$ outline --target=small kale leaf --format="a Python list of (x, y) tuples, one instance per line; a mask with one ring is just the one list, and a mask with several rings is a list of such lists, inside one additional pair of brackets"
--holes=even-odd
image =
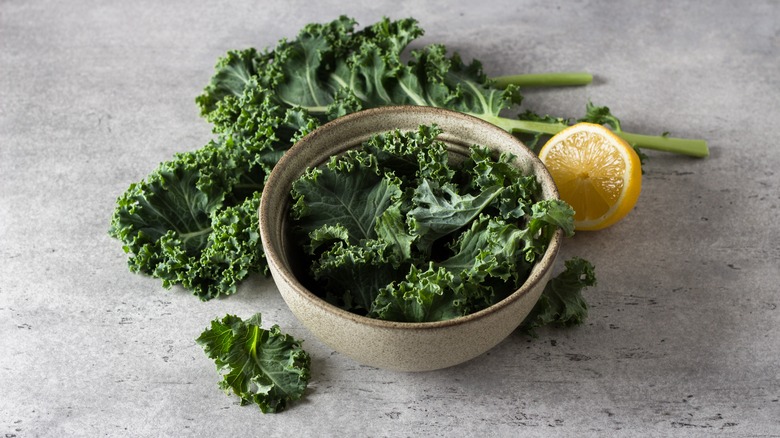
[(620, 120), (612, 114), (609, 108), (605, 106), (596, 106), (591, 102), (586, 103), (586, 115), (576, 121), (581, 122), (585, 122), (597, 124), (609, 125), (614, 130), (618, 132), (622, 131)]
[(434, 182), (430, 182), (426, 179), (414, 191), (413, 202), (415, 206), (408, 214), (408, 222), (412, 234), (419, 237), (418, 246), (425, 252), (429, 252), (433, 242), (460, 229), (465, 226), (475, 218), (500, 194), (502, 187), (498, 186), (490, 186), (477, 195), (465, 194), (459, 194), (457, 188), (450, 184), (440, 185)]
[(431, 262), (427, 270), (423, 271), (412, 265), (404, 281), (390, 283), (381, 289), (375, 300), (369, 316), (381, 319), (405, 322), (426, 322), (447, 320), (461, 315), (458, 296), (452, 286), (454, 275), (443, 267), (435, 268)]
[(256, 403), (263, 413), (272, 413), (279, 412), (287, 408), (290, 402), (300, 399), (308, 384), (310, 377), (310, 357), (301, 347), (301, 341), (281, 332), (277, 324), (268, 330), (261, 328), (261, 316), (259, 313), (244, 321), (236, 315), (226, 315), (222, 320), (214, 319), (209, 326), (195, 341), (203, 347), (207, 356), (215, 361), (217, 369), (223, 378), (218, 385), (227, 392), (231, 391), (240, 397), (242, 405)]
[(547, 325), (570, 326), (582, 324), (587, 317), (588, 311), (588, 306), (582, 295), (582, 289), (596, 285), (596, 279), (593, 265), (582, 258), (575, 257), (565, 262), (565, 269), (559, 274), (548, 282), (540, 298), (530, 313), (522, 323), (521, 329), (534, 336), (534, 329)]

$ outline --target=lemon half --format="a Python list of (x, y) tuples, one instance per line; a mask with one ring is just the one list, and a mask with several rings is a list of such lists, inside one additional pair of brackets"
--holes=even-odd
[(567, 128), (554, 135), (540, 150), (539, 157), (548, 169), (557, 186), (561, 199), (569, 203), (575, 211), (574, 224), (576, 230), (596, 230), (608, 227), (623, 219), (635, 206), (641, 192), (642, 174), (639, 156), (627, 142), (602, 125), (587, 123), (578, 123)]

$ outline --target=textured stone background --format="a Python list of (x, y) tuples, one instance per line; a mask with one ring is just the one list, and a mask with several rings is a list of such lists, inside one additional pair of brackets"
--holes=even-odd
[[(2, 0), (0, 10), (0, 436), (611, 436), (780, 436), (780, 228), (777, 224), (779, 196), (780, 3), (773, 1), (733, 2), (647, 1), (395, 1), (135, 2), (74, 0), (69, 2)], [(116, 196), (175, 152), (198, 148), (212, 137), (193, 100), (209, 79), (216, 59), (228, 49), (271, 46), (309, 22), (330, 20), (341, 14), (353, 16), (364, 26), (384, 16), (418, 18), (427, 34), (412, 46), (439, 41), (468, 59), (480, 58), (491, 75), (525, 72), (588, 70), (597, 76), (589, 87), (527, 92), (527, 105), (539, 111), (577, 118), (588, 100), (611, 107), (627, 131), (708, 139), (712, 155), (702, 160), (650, 152), (639, 206), (624, 222), (604, 232), (579, 234), (566, 243), (563, 256), (581, 255), (595, 263), (600, 284), (585, 293), (592, 309), (586, 325), (570, 330), (542, 330), (536, 340), (517, 333), (483, 356), (458, 367), (424, 374), (393, 373), (358, 365), (315, 340), (292, 316), (269, 279), (252, 278), (231, 298), (202, 303), (181, 289), (164, 290), (158, 281), (128, 272), (120, 244), (106, 235)], [(265, 321), (303, 339), (313, 359), (313, 378), (304, 400), (281, 415), (265, 415), (220, 392), (214, 367), (194, 341), (211, 319), (229, 313), (247, 316), (262, 310)]]

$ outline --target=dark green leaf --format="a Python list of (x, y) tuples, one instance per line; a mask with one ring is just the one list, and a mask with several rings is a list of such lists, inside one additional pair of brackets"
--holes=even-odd
[[(264, 271), (265, 265), (253, 223), (245, 210), (237, 209), (228, 210), (220, 216), (223, 208), (229, 208), (231, 203), (243, 203), (246, 197), (262, 187), (262, 176), (256, 186), (249, 188), (252, 183), (247, 174), (249, 166), (226, 145), (211, 143), (202, 149), (189, 153), (177, 155), (174, 160), (164, 163), (143, 181), (132, 185), (117, 201), (109, 233), (123, 242), (131, 270), (148, 274), (162, 280), (165, 288), (180, 283), (204, 300), (235, 291), (235, 283), (251, 272)], [(248, 184), (246, 192), (238, 187), (245, 182)], [(215, 226), (221, 230), (214, 236)]]
[(439, 186), (424, 179), (422, 183), (415, 191), (413, 201), (415, 208), (410, 211), (408, 215), (409, 224), (412, 235), (419, 236), (419, 245), (426, 253), (435, 240), (459, 230), (480, 214), (499, 194), (503, 188), (499, 186), (488, 187), (476, 196), (466, 194), (461, 196), (453, 185)]
[(306, 389), (310, 376), (310, 357), (301, 347), (301, 341), (282, 333), (276, 324), (269, 331), (261, 328), (261, 317), (259, 313), (245, 321), (234, 315), (226, 315), (222, 320), (216, 319), (212, 321), (210, 327), (202, 333), (196, 342), (203, 347), (207, 356), (214, 360), (222, 379), (218, 385), (226, 391), (231, 391), (241, 398), (242, 404), (254, 403), (265, 413), (279, 412), (287, 408), (290, 402), (300, 399)]
[(319, 228), (312, 230), (308, 235), (309, 239), (309, 243), (304, 246), (308, 254), (315, 255), (319, 249), (323, 247), (328, 248), (333, 244), (340, 241), (340, 242), (349, 243), (349, 232), (345, 227), (340, 224), (325, 224)]
[(329, 301), (348, 310), (357, 310), (367, 312), (371, 307), (380, 289), (398, 277), (398, 262), (394, 257), (392, 250), (386, 242), (378, 240), (363, 240), (358, 244), (352, 245), (337, 241), (329, 250), (325, 252), (312, 264), (311, 269), (314, 279), (325, 285), (325, 294)]
[(458, 306), (458, 297), (452, 287), (454, 276), (444, 268), (435, 268), (431, 264), (426, 271), (422, 271), (413, 266), (404, 280), (397, 283), (392, 283), (381, 289), (369, 316), (382, 319), (405, 322), (426, 322), (447, 320), (461, 315)]
[(215, 72), (204, 92), (195, 99), (201, 110), (201, 115), (206, 116), (216, 109), (218, 103), (228, 96), (240, 97), (250, 81), (270, 58), (268, 54), (259, 54), (255, 48), (250, 49), (229, 51), (224, 57), (220, 58), (215, 68)]
[(348, 230), (351, 242), (355, 243), (363, 239), (371, 239), (376, 237), (375, 228), (377, 213), (385, 210), (401, 193), (401, 189), (396, 182), (388, 178), (379, 176), (372, 171), (366, 171), (359, 167), (354, 167), (342, 173), (327, 167), (320, 169), (313, 169), (293, 183), (293, 196), (295, 200), (293, 213), (297, 220), (296, 226), (304, 232), (308, 233), (326, 224), (340, 224)]
[(392, 250), (398, 260), (410, 260), (413, 258), (412, 253), (412, 245), (416, 237), (410, 234), (406, 225), (406, 216), (401, 210), (401, 202), (399, 201), (391, 205), (383, 212), (378, 217), (375, 225), (376, 237), (389, 243)]
[(539, 300), (530, 313), (523, 322), (521, 328), (529, 333), (533, 334), (534, 329), (548, 325), (569, 326), (582, 324), (587, 317), (588, 307), (582, 295), (582, 290), (596, 284), (596, 279), (594, 269), (590, 263), (583, 259), (576, 257), (565, 262), (565, 270), (548, 282)]
[(363, 146), (363, 151), (375, 159), (379, 171), (385, 173), (391, 173), (404, 181), (413, 181), (419, 185), (424, 179), (442, 185), (450, 182), (455, 172), (449, 167), (449, 155), (446, 145), (436, 139), (443, 131), (437, 126), (420, 125), (417, 130), (405, 132), (398, 130), (378, 134), (371, 137)]

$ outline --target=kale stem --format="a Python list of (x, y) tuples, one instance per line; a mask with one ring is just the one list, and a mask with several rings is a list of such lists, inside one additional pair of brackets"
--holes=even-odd
[(506, 118), (481, 114), (471, 114), (500, 127), (501, 128), (512, 133), (517, 132), (529, 133), (533, 134), (540, 133), (554, 135), (570, 125), (563, 124), (540, 122)]
[(625, 140), (629, 143), (641, 148), (649, 149), (680, 154), (696, 157), (703, 158), (710, 156), (706, 140), (696, 139), (675, 138), (666, 136), (654, 136), (621, 132), (616, 132), (617, 135)]
[(502, 89), (511, 84), (521, 87), (546, 87), (569, 86), (577, 86), (591, 84), (593, 77), (591, 74), (586, 72), (560, 72), (558, 73), (524, 74), (502, 76), (491, 78), (495, 86)]
[[(640, 148), (662, 151), (703, 158), (710, 154), (705, 140), (676, 138), (664, 136), (654, 136), (621, 132), (614, 133), (632, 144)], [(565, 124), (530, 121), (500, 117), (472, 114), (513, 133), (518, 132), (534, 134), (540, 133), (554, 135), (570, 125)]]

